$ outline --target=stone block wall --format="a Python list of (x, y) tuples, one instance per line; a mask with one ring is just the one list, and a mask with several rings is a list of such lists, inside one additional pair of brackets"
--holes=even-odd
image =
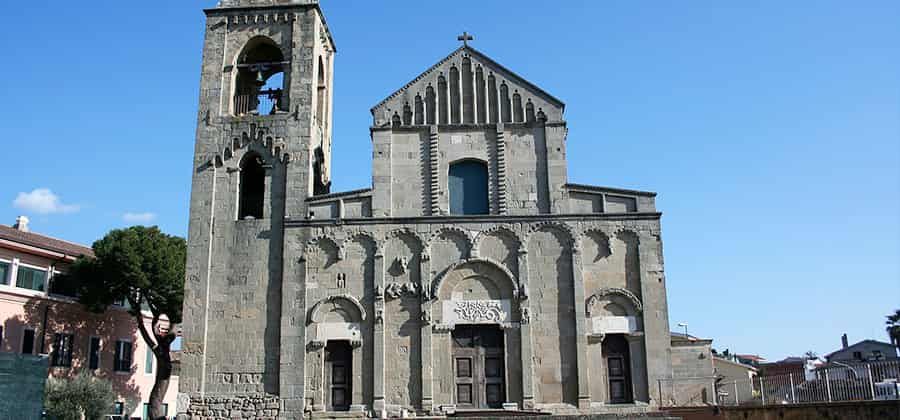
[(48, 375), (49, 362), (47, 356), (35, 356), (12, 353), (0, 353), (0, 396), (0, 419), (40, 420), (43, 407), (43, 401), (45, 386)]

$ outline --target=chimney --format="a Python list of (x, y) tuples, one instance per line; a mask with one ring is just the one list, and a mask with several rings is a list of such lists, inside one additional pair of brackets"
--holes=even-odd
[(842, 349), (844, 349), (848, 348), (848, 337), (846, 333), (844, 333), (841, 338), (842, 344)]
[(29, 226), (28, 228), (29, 219), (25, 216), (18, 216), (14, 225), (12, 226), (17, 230), (23, 232), (29, 232)]

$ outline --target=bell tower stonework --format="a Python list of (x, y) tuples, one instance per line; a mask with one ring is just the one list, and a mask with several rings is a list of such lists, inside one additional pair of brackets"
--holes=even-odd
[(297, 351), (298, 359), (282, 358), (282, 343), (293, 339), (282, 334), (281, 322), (294, 322), (282, 316), (282, 272), (284, 253), (284, 220), (307, 216), (307, 197), (327, 192), (330, 185), (332, 65), (336, 49), (316, 0), (222, 0), (217, 7), (205, 11), (207, 17), (202, 64), (199, 110), (193, 166), (186, 279), (184, 337), (179, 412), (207, 413), (222, 404), (245, 408), (248, 418), (299, 418), (303, 406), (303, 352)]

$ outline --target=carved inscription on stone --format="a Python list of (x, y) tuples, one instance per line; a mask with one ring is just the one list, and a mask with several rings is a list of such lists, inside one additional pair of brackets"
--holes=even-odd
[(443, 314), (445, 323), (454, 324), (462, 323), (479, 324), (502, 323), (510, 322), (510, 302), (507, 300), (453, 300), (444, 302)]

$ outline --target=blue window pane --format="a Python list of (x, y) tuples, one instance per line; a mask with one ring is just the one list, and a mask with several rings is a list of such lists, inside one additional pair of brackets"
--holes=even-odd
[(10, 265), (8, 263), (4, 262), (0, 262), (0, 284), (7, 285), (9, 284), (9, 269)]
[(487, 167), (484, 163), (476, 161), (464, 161), (450, 165), (449, 176), (450, 210), (451, 214), (460, 214), (469, 215), (489, 213), (488, 202), (488, 174)]
[(46, 277), (46, 271), (20, 266), (17, 275), (16, 286), (21, 288), (39, 291), (44, 291), (44, 284)]

